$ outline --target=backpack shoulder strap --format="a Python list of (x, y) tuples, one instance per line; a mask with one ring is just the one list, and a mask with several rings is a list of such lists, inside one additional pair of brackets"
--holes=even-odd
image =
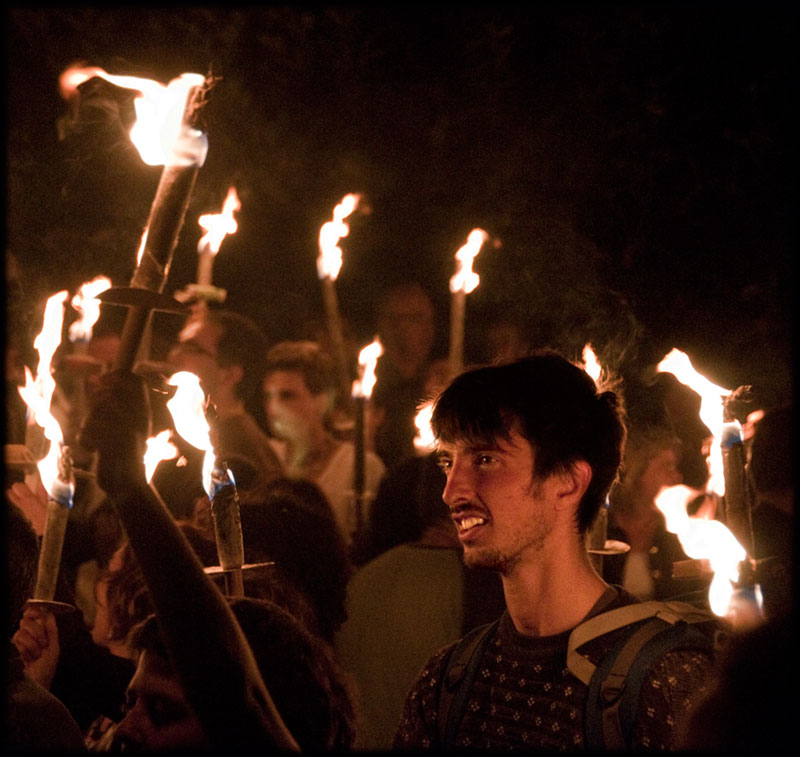
[(623, 627), (653, 617), (657, 617), (671, 625), (681, 622), (688, 623), (707, 622), (715, 617), (706, 611), (684, 602), (651, 600), (631, 604), (599, 614), (578, 625), (570, 634), (567, 655), (567, 667), (579, 680), (588, 685), (597, 667), (577, 650), (587, 642)]
[(695, 624), (719, 620), (708, 612), (685, 603), (675, 602), (646, 602), (629, 606), (634, 612), (620, 613), (628, 607), (604, 613), (615, 617), (605, 619), (576, 636), (578, 643), (582, 644), (598, 636), (628, 625), (633, 627), (621, 636), (592, 672), (587, 695), (584, 728), (586, 747), (592, 749), (627, 749), (638, 706), (639, 694), (643, 682), (655, 663), (671, 650), (681, 648), (713, 650), (712, 638), (698, 629)]
[(439, 733), (440, 747), (452, 747), (456, 732), (461, 720), (464, 703), (482, 656), (483, 650), (499, 624), (499, 620), (476, 627), (460, 640), (451, 653), (442, 675), (437, 713), (437, 724)]

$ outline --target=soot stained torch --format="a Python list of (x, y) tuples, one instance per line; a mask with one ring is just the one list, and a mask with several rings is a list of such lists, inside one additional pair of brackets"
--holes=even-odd
[(185, 313), (189, 309), (173, 298), (162, 294), (197, 175), (205, 159), (207, 144), (205, 135), (196, 128), (208, 91), (215, 81), (210, 77), (189, 90), (183, 115), (182, 131), (172, 150), (170, 159), (164, 166), (151, 209), (140, 259), (128, 288), (111, 288), (97, 296), (102, 302), (128, 306), (116, 368), (132, 370), (145, 334), (149, 317), (153, 310)]
[(50, 611), (58, 614), (76, 609), (71, 605), (54, 601), (68, 519), (72, 507), (75, 483), (69, 449), (66, 445), (61, 445), (58, 461), (58, 472), (49, 489), (45, 527), (40, 548), (36, 582), (33, 596), (27, 604), (41, 606)]

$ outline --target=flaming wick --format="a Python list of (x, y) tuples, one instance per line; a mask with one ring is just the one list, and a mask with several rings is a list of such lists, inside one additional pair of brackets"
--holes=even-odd
[(450, 343), (449, 366), (451, 378), (461, 372), (463, 365), (464, 331), (466, 296), (478, 286), (480, 279), (479, 275), (472, 271), (472, 262), (489, 236), (483, 229), (475, 228), (469, 233), (466, 243), (456, 252), (457, 270), (450, 280), (449, 285), (452, 294), (450, 328)]
[(359, 378), (353, 382), (351, 393), (355, 403), (354, 468), (353, 488), (354, 492), (355, 522), (353, 541), (355, 548), (359, 549), (364, 525), (363, 509), (364, 505), (366, 465), (365, 455), (367, 446), (365, 416), (367, 402), (370, 398), (376, 381), (375, 371), (378, 360), (383, 353), (383, 346), (376, 336), (373, 342), (361, 349), (358, 356)]
[(413, 441), (416, 453), (420, 455), (424, 455), (432, 452), (436, 445), (436, 443), (431, 426), (431, 421), (433, 410), (433, 401), (429, 400), (420, 406), (414, 420), (415, 426), (418, 432)]
[(350, 387), (350, 369), (345, 347), (342, 324), (334, 282), (338, 276), (342, 263), (342, 251), (338, 244), (339, 240), (349, 234), (349, 226), (343, 221), (357, 208), (361, 195), (352, 193), (345, 196), (333, 210), (333, 220), (325, 223), (319, 230), (319, 254), (317, 258), (317, 272), (322, 285), (323, 300), (327, 318), (328, 330), (331, 341), (339, 375), (340, 393), (343, 398), (347, 397)]
[(739, 580), (739, 565), (747, 557), (746, 552), (729, 529), (721, 521), (688, 516), (687, 504), (703, 492), (681, 485), (663, 488), (656, 499), (656, 505), (665, 517), (667, 530), (677, 535), (684, 551), (692, 559), (708, 559), (715, 574), (709, 587), (709, 605), (716, 615), (723, 617), (729, 613), (735, 585)]
[(72, 306), (81, 316), (71, 324), (68, 331), (69, 340), (74, 343), (90, 341), (93, 328), (100, 316), (100, 302), (96, 296), (111, 287), (112, 283), (106, 276), (98, 276), (82, 285), (71, 301)]
[(217, 214), (205, 214), (200, 216), (197, 224), (207, 232), (198, 241), (198, 252), (199, 256), (197, 276), (197, 284), (201, 286), (211, 286), (213, 261), (220, 248), (225, 236), (235, 234), (238, 229), (238, 224), (233, 214), (241, 209), (241, 203), (235, 188), (230, 187), (224, 201), (221, 212)]

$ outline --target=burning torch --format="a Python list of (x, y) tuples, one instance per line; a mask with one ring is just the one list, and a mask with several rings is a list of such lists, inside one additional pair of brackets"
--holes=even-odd
[(190, 284), (175, 295), (178, 300), (185, 303), (194, 302), (198, 303), (198, 311), (202, 311), (209, 302), (224, 302), (227, 296), (227, 291), (212, 284), (213, 265), (217, 254), (226, 235), (235, 234), (239, 226), (233, 214), (241, 209), (241, 203), (235, 188), (230, 186), (221, 211), (217, 214), (204, 214), (199, 217), (197, 224), (207, 232), (198, 241), (198, 256), (197, 279), (195, 284)]
[[(607, 500), (600, 509), (592, 526), (586, 533), (587, 547), (592, 563), (599, 574), (602, 575), (603, 565), (602, 557), (626, 553), (631, 548), (627, 543), (607, 539), (609, 501)], [(605, 373), (590, 343), (586, 343), (582, 352), (582, 366), (585, 371), (592, 379), (598, 389)]]
[(39, 353), (39, 361), (35, 380), (29, 368), (25, 366), (26, 385), (18, 387), (18, 391), (31, 412), (33, 422), (43, 428), (45, 439), (49, 441), (49, 450), (36, 465), (44, 487), (48, 494), (48, 500), (43, 537), (40, 549), (37, 578), (32, 602), (45, 605), (47, 609), (55, 612), (73, 608), (69, 605), (53, 601), (55, 593), (69, 513), (72, 507), (75, 484), (68, 447), (64, 443), (62, 429), (49, 409), (55, 385), (51, 370), (52, 357), (60, 344), (63, 324), (63, 306), (68, 294), (65, 290), (50, 297), (46, 304), (43, 327), (33, 344)]
[(340, 203), (334, 208), (332, 220), (327, 222), (320, 228), (318, 241), (319, 253), (317, 260), (317, 273), (322, 285), (322, 291), (328, 329), (334, 352), (339, 376), (340, 396), (345, 399), (350, 393), (350, 368), (345, 346), (341, 318), (334, 284), (342, 265), (342, 252), (338, 242), (349, 234), (349, 226), (344, 221), (357, 208), (361, 195), (352, 193), (343, 197)]
[[(715, 506), (705, 517), (689, 517), (686, 513), (687, 502), (701, 493), (683, 486), (666, 488), (657, 498), (656, 503), (667, 518), (667, 529), (678, 535), (684, 550), (690, 558), (709, 561), (714, 574), (709, 590), (709, 601), (712, 611), (719, 615), (728, 614), (731, 610), (736, 588), (747, 590), (757, 588), (746, 585), (754, 581), (754, 563), (740, 542), (750, 533), (743, 525), (749, 523), (749, 502), (743, 496), (737, 500), (737, 487), (746, 485), (737, 478), (744, 475), (743, 458), (737, 461), (736, 454), (743, 456), (741, 425), (731, 416), (729, 404), (733, 401), (734, 393), (712, 383), (694, 369), (688, 355), (674, 348), (657, 366), (657, 370), (672, 372), (678, 380), (698, 393), (701, 397), (700, 418), (713, 435), (707, 460), (709, 475), (706, 494)], [(729, 493), (726, 486), (730, 483), (733, 488)], [(720, 516), (720, 520), (713, 520), (715, 514)], [(676, 565), (673, 569), (686, 570)]]
[[(100, 373), (106, 369), (104, 362), (87, 354), (88, 344), (91, 340), (94, 326), (99, 318), (101, 304), (97, 296), (112, 286), (111, 280), (104, 276), (100, 275), (82, 284), (71, 300), (72, 307), (80, 316), (69, 325), (68, 337), (73, 346), (72, 352), (61, 359), (61, 365), (76, 378), (75, 390), (72, 395), (70, 429), (67, 433), (69, 439), (73, 439), (73, 430), (78, 428), (87, 411), (86, 382), (88, 376)], [(79, 447), (73, 447), (73, 453), (78, 450), (78, 457), (75, 461), (80, 468), (82, 455)]]
[(383, 353), (382, 345), (377, 337), (361, 350), (358, 357), (359, 371), (359, 378), (352, 382), (352, 395), (355, 405), (355, 444), (354, 467), (354, 491), (355, 525), (353, 539), (354, 546), (358, 549), (364, 534), (365, 460), (367, 444), (366, 439), (366, 426), (365, 422), (366, 404), (370, 398), (376, 381), (375, 371), (378, 360)]
[(450, 321), (450, 338), (449, 367), (451, 379), (460, 373), (463, 367), (464, 331), (466, 295), (471, 292), (478, 286), (480, 279), (479, 275), (472, 271), (472, 264), (483, 244), (490, 237), (483, 229), (476, 228), (471, 231), (466, 242), (456, 253), (457, 269), (454, 275), (450, 278), (449, 287), (452, 294)]
[(273, 563), (244, 564), (244, 551), (238, 493), (233, 475), (226, 464), (216, 456), (211, 439), (209, 417), (213, 423), (214, 413), (208, 406), (197, 376), (189, 372), (182, 371), (174, 374), (168, 380), (168, 385), (177, 387), (177, 391), (166, 404), (174, 421), (176, 432), (190, 444), (205, 452), (202, 469), (203, 486), (209, 497), (214, 525), (215, 538), (220, 565), (206, 568), (206, 574), (211, 575), (222, 573), (226, 592), (230, 596), (244, 596), (243, 571), (268, 566)]
[(164, 287), (197, 174), (205, 159), (208, 147), (206, 135), (197, 128), (199, 117), (214, 79), (197, 74), (185, 73), (165, 86), (152, 80), (137, 77), (112, 75), (96, 67), (72, 67), (63, 73), (60, 80), (62, 93), (65, 98), (71, 97), (79, 85), (96, 75), (118, 86), (140, 92), (134, 102), (137, 118), (129, 136), (146, 164), (164, 166), (140, 249), (138, 263), (129, 288), (110, 288), (98, 296), (101, 301), (128, 307), (116, 369), (132, 370), (142, 345), (150, 315), (153, 310), (185, 313), (185, 308), (173, 298), (161, 294)]

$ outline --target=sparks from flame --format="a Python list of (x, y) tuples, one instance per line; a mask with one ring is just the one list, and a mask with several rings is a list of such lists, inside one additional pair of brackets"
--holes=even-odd
[(490, 237), (484, 230), (477, 228), (471, 231), (465, 244), (455, 253), (455, 258), (458, 263), (457, 271), (451, 278), (449, 284), (452, 294), (461, 291), (468, 295), (480, 284), (480, 278), (478, 274), (472, 271), (472, 265), (483, 244)]
[(674, 347), (657, 366), (658, 372), (671, 372), (681, 382), (696, 392), (701, 397), (700, 418), (712, 434), (712, 439), (707, 460), (709, 472), (708, 490), (723, 497), (725, 488), (721, 438), (726, 426), (724, 419), (724, 399), (731, 394), (731, 390), (717, 386), (695, 370), (688, 356)]
[(90, 341), (92, 334), (92, 330), (100, 315), (100, 301), (96, 299), (98, 295), (112, 286), (111, 280), (104, 276), (99, 276), (81, 285), (78, 291), (71, 300), (72, 306), (81, 316), (71, 324), (68, 331), (69, 340), (73, 343), (77, 341)]
[(352, 396), (357, 397), (370, 398), (376, 381), (375, 371), (378, 360), (383, 353), (383, 348), (380, 340), (376, 337), (373, 342), (366, 346), (360, 351), (358, 359), (360, 378), (354, 381), (352, 387)]
[(585, 372), (592, 378), (597, 386), (602, 374), (602, 368), (589, 342), (583, 347), (582, 358)]
[(226, 235), (233, 234), (238, 230), (238, 224), (234, 217), (234, 213), (241, 209), (241, 203), (235, 188), (230, 187), (224, 201), (221, 212), (217, 214), (204, 214), (199, 217), (198, 223), (206, 232), (198, 242), (198, 252), (207, 251), (215, 255), (219, 250), (222, 242)]
[(39, 353), (36, 378), (25, 365), (25, 385), (18, 387), (19, 393), (30, 410), (33, 422), (43, 428), (45, 438), (50, 441), (49, 449), (44, 458), (36, 463), (45, 489), (52, 497), (58, 477), (58, 466), (64, 439), (60, 425), (49, 409), (56, 384), (51, 368), (52, 358), (61, 343), (64, 314), (64, 305), (69, 293), (64, 290), (51, 296), (46, 303), (42, 329), (34, 341), (34, 347)]
[(64, 70), (59, 79), (59, 86), (63, 99), (70, 100), (80, 85), (91, 78), (100, 77), (119, 87), (140, 92), (133, 101), (137, 119), (130, 131), (130, 138), (145, 163), (150, 165), (203, 164), (208, 144), (201, 132), (186, 127), (182, 121), (190, 89), (204, 85), (205, 77), (199, 74), (187, 73), (182, 74), (165, 85), (153, 80), (132, 76), (110, 74), (99, 67), (74, 66)]
[(215, 458), (208, 422), (205, 415), (205, 395), (201, 387), (199, 378), (193, 373), (186, 371), (178, 371), (167, 380), (168, 385), (177, 387), (176, 393), (166, 404), (173, 420), (176, 432), (191, 445), (205, 452), (202, 469), (202, 481), (204, 489), (210, 496), (212, 489), (211, 481)]
[(688, 503), (703, 493), (684, 485), (663, 488), (656, 499), (656, 505), (665, 517), (667, 530), (677, 535), (685, 553), (692, 559), (708, 559), (714, 574), (709, 589), (709, 606), (716, 615), (723, 617), (729, 613), (735, 585), (739, 579), (739, 565), (746, 557), (746, 552), (728, 528), (720, 521), (690, 516), (687, 511)]
[(356, 208), (360, 200), (360, 195), (351, 193), (344, 196), (340, 203), (334, 208), (332, 221), (328, 221), (320, 228), (319, 237), (319, 255), (317, 259), (318, 278), (323, 279), (327, 278), (333, 281), (338, 277), (342, 264), (342, 251), (338, 244), (339, 240), (349, 235), (349, 227), (344, 221)]
[(159, 463), (164, 460), (177, 458), (178, 454), (178, 448), (170, 441), (171, 433), (170, 429), (165, 429), (155, 436), (151, 437), (146, 440), (146, 450), (144, 458), (146, 480), (150, 482)]

